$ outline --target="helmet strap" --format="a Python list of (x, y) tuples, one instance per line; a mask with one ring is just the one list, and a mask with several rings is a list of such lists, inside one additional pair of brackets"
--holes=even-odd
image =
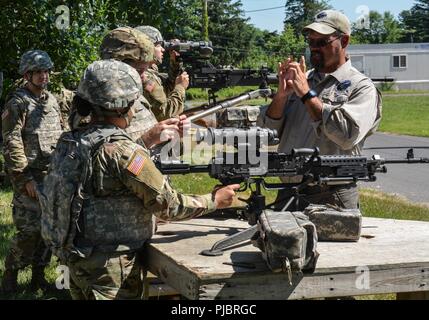
[(32, 80), (34, 72), (35, 71), (30, 71), (28, 72), (29, 76), (29, 80), (26, 81), (28, 82), (38, 89), (41, 90), (46, 90), (48, 86), (49, 80), (48, 83), (39, 85), (36, 85)]

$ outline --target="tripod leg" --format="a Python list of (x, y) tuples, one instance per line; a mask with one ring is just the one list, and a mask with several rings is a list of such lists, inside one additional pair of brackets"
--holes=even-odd
[(224, 250), (234, 245), (238, 244), (247, 240), (250, 240), (257, 231), (257, 224), (245, 230), (232, 235), (227, 237), (226, 238), (215, 243), (211, 249), (202, 251), (201, 254), (205, 256), (218, 256), (222, 255)]
[(296, 199), (295, 195), (294, 197), (291, 197), (287, 203), (283, 208), (281, 211), (283, 211), (281, 212), (287, 211), (287, 210)]

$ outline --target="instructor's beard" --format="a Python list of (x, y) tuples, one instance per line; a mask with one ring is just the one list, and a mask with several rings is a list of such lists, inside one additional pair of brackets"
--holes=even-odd
[(325, 66), (325, 60), (324, 55), (320, 52), (316, 51), (312, 51), (314, 52), (311, 52), (310, 60), (313, 67), (318, 71), (323, 70)]

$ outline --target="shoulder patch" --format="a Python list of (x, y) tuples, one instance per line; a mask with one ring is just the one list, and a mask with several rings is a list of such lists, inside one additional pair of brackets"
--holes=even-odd
[(142, 150), (137, 150), (133, 155), (131, 160), (127, 167), (127, 170), (136, 176), (138, 176), (142, 171), (144, 167), (147, 160), (147, 157)]
[(337, 90), (339, 91), (343, 91), (350, 87), (352, 83), (351, 82), (350, 80), (346, 80), (344, 81), (339, 84), (338, 83)]

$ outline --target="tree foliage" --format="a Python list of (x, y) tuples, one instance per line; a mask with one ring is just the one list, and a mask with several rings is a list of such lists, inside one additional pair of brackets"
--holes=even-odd
[[(5, 2), (0, 13), (0, 21), (2, 21), (2, 30), (7, 25), (12, 30), (0, 33), (0, 42), (6, 45), (2, 49), (2, 54), (0, 58), (0, 69), (5, 71), (5, 85), (6, 93), (12, 82), (19, 77), (17, 71), (21, 55), (28, 50), (39, 49), (47, 51), (54, 63), (54, 70), (58, 73), (54, 77), (54, 85), (61, 83), (68, 87), (75, 87), (84, 68), (98, 57), (98, 48), (104, 33), (115, 26), (117, 11), (108, 0), (85, 0), (78, 2), (66, 2), (43, 0), (26, 0), (15, 3)], [(56, 13), (56, 8), (63, 3), (70, 9), (69, 27), (61, 16), (62, 12)]]
[(285, 25), (289, 25), (294, 27), (294, 31), (297, 36), (305, 26), (312, 22), (316, 14), (321, 11), (332, 8), (329, 4), (329, 0), (287, 0), (285, 7), (285, 14), (286, 14), (284, 22)]
[[(204, 14), (203, 5), (205, 0), (83, 0), (79, 1), (43, 0), (24, 0), (15, 2), (0, 0), (0, 26), (2, 30), (0, 37), (2, 48), (0, 58), (0, 70), (4, 72), (5, 79), (3, 97), (8, 93), (13, 82), (20, 77), (17, 73), (20, 56), (26, 51), (32, 49), (40, 49), (48, 52), (55, 64), (55, 71), (52, 89), (62, 84), (69, 88), (75, 88), (85, 67), (98, 58), (98, 49), (102, 39), (107, 31), (120, 26), (152, 25), (161, 31), (165, 39), (178, 38), (184, 40), (205, 40)], [(238, 0), (208, 0), (208, 37), (214, 47), (214, 52), (211, 62), (215, 65), (226, 65), (257, 68), (265, 66), (275, 69), (278, 62), (290, 55), (298, 57), (305, 52), (305, 44), (301, 32), (302, 28), (311, 21), (316, 13), (329, 7), (329, 0), (287, 0), (285, 8), (286, 12), (285, 27), (281, 33), (264, 31), (252, 26), (243, 13), (242, 2)], [(395, 42), (412, 34), (415, 41), (428, 41), (429, 31), (429, 0), (419, 0), (412, 8), (401, 15), (402, 28), (407, 30), (407, 34), (402, 34), (398, 23), (389, 12), (383, 15), (372, 12), (373, 24), (369, 30), (357, 30), (355, 42), (368, 43)], [(69, 24), (65, 29), (64, 11), (56, 11), (61, 4), (67, 6), (70, 15)]]
[(353, 43), (368, 44), (373, 44), (396, 43), (400, 41), (403, 35), (403, 32), (400, 24), (390, 12), (384, 12), (383, 15), (375, 11), (370, 11), (369, 18), (369, 28), (364, 28), (360, 25), (354, 23), (352, 32), (353, 38)]
[(416, 0), (416, 3), (410, 10), (404, 11), (400, 14), (400, 20), (403, 26), (404, 31), (405, 29), (403, 40), (409, 42), (429, 42), (429, 0)]

